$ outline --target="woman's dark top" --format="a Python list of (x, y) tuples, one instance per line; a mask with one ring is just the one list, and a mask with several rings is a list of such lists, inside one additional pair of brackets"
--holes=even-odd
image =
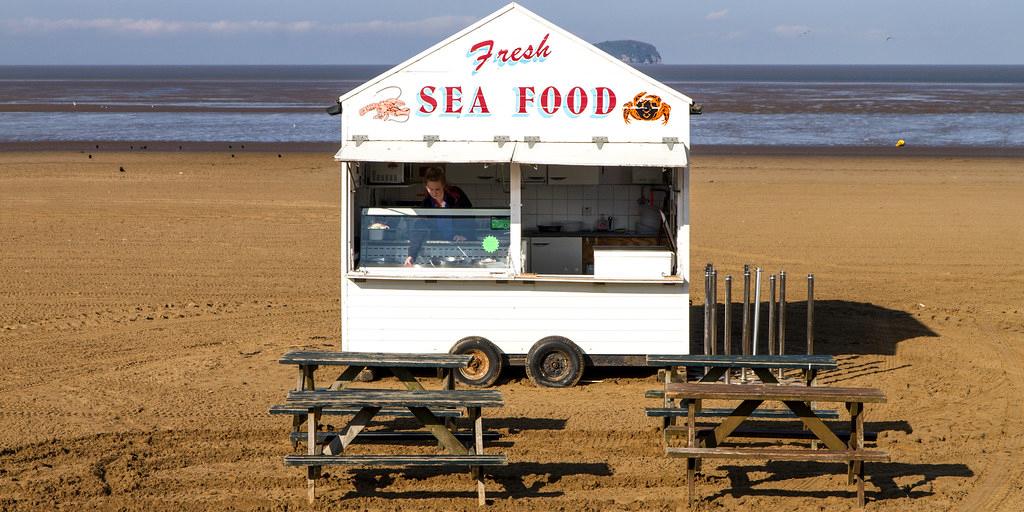
[[(444, 197), (445, 208), (472, 208), (472, 204), (468, 197), (462, 189), (454, 185), (446, 186)], [(428, 193), (423, 200), (421, 206), (425, 208), (440, 208)]]

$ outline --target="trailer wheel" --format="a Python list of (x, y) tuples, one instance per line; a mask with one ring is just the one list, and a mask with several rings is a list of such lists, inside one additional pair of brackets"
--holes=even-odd
[(583, 375), (585, 364), (585, 357), (583, 351), (573, 342), (566, 338), (558, 336), (550, 336), (540, 340), (531, 347), (526, 360), (526, 372), (531, 381), (542, 387), (562, 388), (575, 386)]
[(461, 339), (450, 350), (450, 354), (467, 354), (472, 356), (471, 362), (467, 368), (458, 369), (455, 373), (455, 378), (461, 383), (475, 387), (488, 387), (494, 384), (500, 376), (504, 362), (502, 353), (492, 342), (482, 337), (473, 336)]

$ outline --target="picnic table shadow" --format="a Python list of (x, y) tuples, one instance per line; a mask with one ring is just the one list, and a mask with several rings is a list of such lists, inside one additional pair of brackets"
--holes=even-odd
[[(815, 300), (814, 305), (814, 353), (822, 354), (895, 355), (898, 343), (910, 339), (922, 337), (938, 337), (939, 335), (921, 322), (910, 312), (887, 308), (869, 303), (840, 300)], [(806, 354), (807, 316), (807, 301), (786, 301), (786, 354)], [(690, 309), (690, 351), (695, 354), (703, 353), (704, 304), (693, 304)], [(741, 353), (742, 321), (742, 304), (734, 298), (733, 308), (731, 312), (732, 336), (732, 354)], [(766, 353), (767, 345), (769, 307), (766, 301), (761, 306), (759, 318), (759, 353)], [(724, 353), (724, 304), (719, 304), (717, 312), (718, 318), (718, 353)], [(753, 308), (750, 315), (752, 323)]]
[[(726, 496), (738, 497), (745, 496), (810, 497), (815, 498), (838, 497), (854, 497), (857, 490), (839, 488), (818, 490), (796, 489), (772, 489), (756, 488), (752, 486), (794, 479), (820, 477), (824, 475), (846, 475), (845, 463), (770, 461), (763, 465), (720, 465), (717, 469), (726, 471), (730, 482), (727, 488), (705, 498), (711, 500)], [(878, 487), (880, 492), (867, 492), (867, 499), (877, 501), (904, 498), (919, 498), (934, 495), (931, 482), (941, 477), (970, 478), (975, 474), (966, 464), (955, 463), (917, 464), (891, 462), (882, 464), (869, 464), (866, 470), (866, 481)], [(898, 484), (895, 479), (918, 476), (917, 480), (905, 485)], [(752, 479), (747, 475), (751, 472), (768, 473), (764, 478)]]
[[(565, 418), (497, 417), (493, 418), (485, 417), (484, 422), (485, 431), (497, 433), (499, 437), (495, 440), (487, 440), (486, 445), (490, 448), (507, 448), (513, 446), (514, 442), (502, 438), (506, 435), (514, 435), (526, 430), (563, 430), (567, 422)], [(363, 438), (357, 437), (354, 443), (361, 444), (418, 445), (431, 444), (437, 442), (429, 438), (398, 439), (392, 438)], [(416, 434), (423, 434), (422, 427), (413, 420), (406, 418), (390, 418), (383, 421), (377, 422), (375, 426), (383, 425), (386, 429), (405, 431)], [(463, 431), (468, 428), (465, 418), (455, 420), (463, 427)], [(378, 430), (372, 427), (368, 432)], [(332, 424), (332, 429), (336, 427)]]
[[(549, 497), (558, 497), (565, 494), (561, 491), (544, 489), (549, 485), (558, 483), (563, 477), (579, 475), (606, 476), (613, 475), (607, 463), (551, 463), (515, 462), (504, 466), (488, 468), (486, 472), (489, 479), (502, 486), (503, 490), (497, 491), (488, 491), (488, 500), (508, 498)], [(406, 480), (419, 480), (440, 476), (453, 475), (452, 471), (441, 468), (369, 469), (352, 468), (344, 470), (350, 474), (355, 489), (347, 492), (342, 498), (368, 497), (414, 499), (435, 499), (439, 498), (460, 499), (476, 498), (476, 491), (387, 491), (381, 489), (392, 484), (398, 476)], [(469, 479), (468, 471), (464, 478)]]
[[(561, 418), (502, 417), (485, 417), (483, 421), (486, 430), (507, 430), (510, 435), (527, 430), (564, 430), (568, 419)], [(375, 420), (375, 424), (387, 424), (393, 427), (412, 429), (418, 429), (423, 428), (414, 420), (407, 418), (386, 418), (379, 420)], [(459, 424), (464, 426), (467, 421), (465, 417), (456, 420)]]

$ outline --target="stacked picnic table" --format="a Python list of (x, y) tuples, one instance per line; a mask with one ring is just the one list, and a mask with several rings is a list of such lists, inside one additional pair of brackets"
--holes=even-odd
[[(695, 496), (694, 481), (702, 458), (760, 459), (832, 462), (847, 462), (849, 483), (856, 483), (858, 505), (864, 507), (864, 463), (869, 462), (886, 462), (890, 459), (885, 451), (865, 449), (865, 441), (874, 439), (864, 428), (864, 404), (885, 402), (885, 395), (879, 389), (813, 386), (818, 371), (837, 368), (836, 360), (828, 355), (652, 355), (647, 357), (649, 366), (665, 367), (664, 389), (646, 392), (648, 398), (663, 398), (663, 407), (646, 409), (649, 416), (662, 418), (665, 451), (668, 456), (685, 458), (687, 465), (687, 485), (691, 504)], [(804, 429), (740, 429), (742, 425), (753, 420), (781, 420), (799, 419)], [(849, 417), (848, 430), (840, 430), (824, 420), (840, 420), (838, 411), (814, 408), (816, 403), (842, 403)], [(784, 446), (746, 446), (736, 443), (738, 439), (774, 439), (790, 443)], [(731, 408), (703, 408), (704, 400), (732, 402)], [(780, 380), (778, 376), (795, 369), (801, 374), (798, 379)], [(695, 381), (688, 380), (686, 369), (704, 369)], [(786, 408), (762, 409), (762, 404), (779, 401)], [(748, 371), (758, 378), (744, 382), (737, 372), (744, 373)], [(673, 447), (673, 440), (682, 437), (686, 445)], [(810, 441), (810, 446), (795, 446), (793, 441)], [(685, 419), (685, 426), (677, 427), (675, 419)], [(707, 418), (721, 418), (716, 423)]]
[[(308, 500), (314, 502), (316, 481), (325, 465), (413, 467), (425, 466), (469, 468), (477, 483), (478, 505), (486, 504), (483, 467), (506, 465), (505, 455), (484, 453), (484, 439), (496, 436), (483, 430), (482, 409), (503, 406), (501, 394), (496, 390), (455, 390), (452, 371), (469, 366), (471, 356), (440, 354), (399, 354), (293, 351), (282, 356), (279, 363), (298, 365), (298, 377), (295, 390), (289, 392), (285, 404), (271, 406), (270, 414), (292, 415), (292, 449), (305, 440), (307, 453), (285, 456), (285, 465), (307, 467)], [(357, 438), (404, 441), (423, 439), (435, 439), (442, 454), (368, 455), (346, 454), (346, 450)], [(351, 387), (359, 373), (366, 368), (391, 371), (407, 389), (364, 389)], [(412, 418), (426, 431), (366, 430), (373, 418), (382, 416)], [(413, 369), (432, 369), (439, 372), (442, 382), (441, 390), (427, 390), (413, 374)], [(316, 370), (321, 366), (346, 367), (326, 388), (318, 388), (315, 379)], [(321, 431), (321, 420), (324, 415), (347, 416), (351, 418), (343, 429), (336, 431)], [(459, 433), (456, 419), (463, 417), (463, 410), (472, 425), (471, 430)], [(305, 432), (299, 431), (305, 423)]]

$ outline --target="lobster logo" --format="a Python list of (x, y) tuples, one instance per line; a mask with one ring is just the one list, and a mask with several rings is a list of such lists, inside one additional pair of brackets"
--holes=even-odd
[(387, 98), (383, 100), (367, 104), (359, 110), (359, 115), (362, 116), (370, 112), (375, 112), (373, 119), (398, 122), (403, 123), (408, 121), (411, 111), (400, 98), (402, 91), (400, 87), (392, 86), (380, 90), (376, 93), (379, 94), (389, 89), (397, 89), (397, 94), (393, 97)]

